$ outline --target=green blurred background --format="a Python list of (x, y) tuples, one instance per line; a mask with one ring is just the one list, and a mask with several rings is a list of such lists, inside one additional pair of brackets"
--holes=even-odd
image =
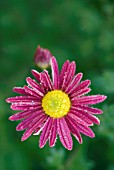
[[(1, 43), (0, 48), (0, 170), (79, 170), (114, 170), (114, 1), (112, 0), (43, 0), (0, 0), (0, 39)], [(25, 79), (27, 76), (31, 76), (30, 68), (35, 68), (33, 61), (33, 57), (38, 44), (45, 48), (48, 48), (57, 59), (59, 64), (60, 69), (65, 60), (69, 59), (70, 61), (74, 60), (77, 64), (77, 72), (84, 72), (84, 79), (91, 79), (92, 83), (91, 87), (92, 91), (91, 94), (104, 94), (108, 96), (107, 100), (103, 104), (99, 104), (98, 108), (103, 109), (104, 113), (103, 115), (98, 115), (101, 121), (101, 125), (92, 127), (92, 128), (96, 134), (96, 138), (91, 139), (83, 135), (83, 143), (81, 146), (73, 137), (74, 147), (72, 151), (66, 151), (58, 139), (55, 148), (49, 148), (48, 143), (43, 149), (39, 149), (38, 144), (39, 136), (31, 136), (26, 142), (20, 142), (23, 132), (16, 132), (15, 127), (20, 122), (9, 122), (8, 117), (14, 113), (5, 101), (6, 98), (15, 95), (12, 91), (13, 86), (23, 86), (25, 83)]]

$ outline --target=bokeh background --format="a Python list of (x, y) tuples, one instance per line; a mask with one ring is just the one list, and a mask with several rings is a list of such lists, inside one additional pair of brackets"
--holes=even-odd
[[(114, 170), (114, 0), (54, 0), (0, 0), (0, 43), (1, 41), (0, 50), (0, 170), (79, 170)], [(40, 71), (42, 71), (34, 66), (33, 57), (38, 44), (45, 48), (48, 48), (57, 59), (59, 64), (59, 69), (67, 59), (76, 61), (77, 65), (77, 72), (83, 72), (84, 74), (83, 80), (86, 79), (91, 79), (92, 83), (91, 87), (92, 91), (91, 94), (104, 94), (108, 96), (107, 100), (96, 107), (103, 109), (104, 113), (103, 115), (98, 115), (101, 121), (101, 125), (92, 127), (92, 128), (96, 134), (96, 138), (90, 139), (83, 135), (83, 143), (81, 146), (73, 137), (74, 147), (72, 151), (66, 151), (58, 139), (55, 148), (49, 148), (48, 143), (43, 149), (39, 149), (38, 144), (39, 136), (31, 136), (27, 141), (21, 142), (21, 137), (23, 132), (16, 132), (15, 127), (20, 122), (9, 122), (8, 117), (14, 113), (5, 101), (6, 98), (15, 95), (12, 91), (13, 86), (23, 86), (25, 83), (25, 79), (27, 76), (31, 76), (31, 67)]]

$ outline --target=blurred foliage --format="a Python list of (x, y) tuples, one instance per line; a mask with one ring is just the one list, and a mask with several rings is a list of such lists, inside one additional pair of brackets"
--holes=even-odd
[[(47, 0), (49, 1), (43, 0), (5, 0), (7, 1), (0, 0), (0, 39), (1, 43), (0, 48), (0, 125), (0, 170), (49, 170), (53, 169), (58, 170), (114, 170), (114, 112), (114, 50), (114, 0), (64, 0)], [(74, 145), (74, 149), (70, 152), (63, 148), (58, 138), (55, 148), (49, 148), (48, 143), (43, 149), (39, 149), (38, 144), (39, 137), (31, 136), (26, 142), (21, 142), (20, 139), (23, 132), (16, 132), (15, 128), (18, 122), (13, 122), (8, 121), (8, 117), (15, 112), (10, 110), (9, 106), (5, 101), (6, 98), (15, 94), (10, 90), (15, 86), (23, 86), (25, 83), (25, 79), (27, 76), (31, 76), (30, 70), (35, 67), (33, 63), (33, 56), (38, 44), (45, 48), (48, 48), (57, 59), (60, 69), (65, 60), (69, 59), (70, 61), (74, 60), (77, 64), (77, 72), (84, 72), (84, 79), (88, 78), (92, 80), (92, 84), (91, 86), (92, 90), (91, 94), (104, 94), (108, 96), (107, 100), (103, 104), (99, 104), (98, 107), (104, 111), (104, 115), (98, 115), (101, 121), (101, 125), (92, 127), (96, 134), (96, 139), (91, 139), (83, 136), (83, 143), (81, 146), (73, 137)]]
[(114, 105), (109, 105), (111, 106), (105, 105), (103, 106), (103, 110), (105, 114), (101, 116), (100, 115), (101, 122), (101, 126), (98, 127), (98, 130), (100, 134), (101, 135), (108, 138), (108, 140), (110, 140), (113, 144), (114, 138), (114, 134), (113, 136), (114, 130)]
[[(105, 70), (102, 75), (98, 76), (94, 78), (95, 84), (96, 85), (97, 83), (97, 85), (101, 91), (111, 94), (114, 93), (114, 83), (113, 85), (114, 79), (114, 71)], [(107, 83), (108, 81), (108, 85), (106, 85)]]

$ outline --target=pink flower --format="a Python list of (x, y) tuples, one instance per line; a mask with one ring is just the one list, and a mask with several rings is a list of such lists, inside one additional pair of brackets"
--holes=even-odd
[(72, 150), (73, 143), (72, 139), (71, 134), (77, 139), (79, 143), (82, 143), (81, 133), (92, 138), (96, 136), (95, 135), (89, 126), (91, 126), (95, 123), (96, 124), (101, 124), (98, 118), (93, 115), (96, 114), (102, 114), (102, 110), (95, 108), (89, 106), (95, 104), (96, 104), (101, 102), (105, 100), (106, 96), (102, 95), (98, 95), (84, 96), (91, 90), (88, 86), (91, 84), (90, 80), (87, 80), (80, 82), (82, 78), (82, 72), (75, 75), (75, 71), (76, 67), (75, 62), (71, 62), (71, 63), (67, 60), (63, 65), (61, 72), (59, 73), (58, 69), (58, 65), (56, 60), (53, 56), (51, 60), (52, 76), (52, 82), (51, 80), (48, 71), (44, 70), (44, 72), (39, 73), (33, 69), (32, 72), (33, 76), (36, 78), (37, 82), (29, 77), (26, 80), (29, 86), (24, 86), (23, 88), (19, 87), (14, 87), (13, 91), (18, 93), (22, 95), (22, 96), (11, 97), (6, 100), (8, 103), (12, 103), (11, 108), (13, 110), (22, 110), (18, 113), (13, 115), (8, 119), (14, 121), (23, 119), (16, 128), (17, 131), (26, 130), (22, 137), (22, 141), (26, 140), (29, 137), (33, 134), (39, 134), (41, 131), (39, 146), (41, 149), (46, 143), (49, 140), (50, 147), (54, 146), (56, 141), (57, 135), (58, 135), (63, 146), (69, 150)]
[(48, 49), (41, 48), (39, 45), (36, 50), (36, 52), (34, 56), (34, 61), (35, 65), (42, 69), (45, 69), (49, 67), (50, 65), (50, 63), (52, 55)]

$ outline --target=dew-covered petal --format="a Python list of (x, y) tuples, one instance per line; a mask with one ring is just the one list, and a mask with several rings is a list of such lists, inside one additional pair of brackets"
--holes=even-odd
[(65, 91), (67, 87), (71, 82), (74, 76), (76, 68), (76, 66), (75, 62), (71, 62), (68, 67), (67, 72), (65, 72), (65, 75), (63, 79), (62, 90)]
[(53, 87), (52, 82), (47, 70), (44, 70), (45, 78), (46, 76), (47, 85), (49, 90), (53, 90)]
[(80, 132), (87, 136), (91, 137), (91, 138), (95, 137), (94, 133), (93, 132), (87, 125), (78, 123), (73, 119), (72, 118), (68, 116), (67, 118), (69, 119), (71, 124), (73, 124), (73, 125), (75, 128), (76, 129)]
[(35, 101), (27, 101), (29, 102), (23, 101), (18, 102), (12, 103), (12, 106), (28, 106), (29, 107), (34, 106), (41, 105), (41, 102)]
[(24, 102), (20, 101), (22, 102), (12, 103), (12, 105), (10, 106), (12, 110), (26, 110), (30, 109), (41, 108), (41, 102), (36, 101)]
[(19, 111), (24, 110), (22, 111), (27, 110), (32, 110), (41, 109), (41, 104), (37, 105), (33, 105), (29, 106), (25, 105), (27, 106), (22, 105), (24, 106), (18, 105), (16, 104), (18, 103), (14, 103), (9, 107), (13, 110), (21, 110)]
[(43, 111), (37, 111), (39, 110), (35, 111), (31, 114), (33, 115), (31, 115), (25, 119), (20, 123), (18, 125), (16, 128), (17, 131), (20, 131), (25, 129), (29, 127), (28, 126), (32, 123), (34, 123), (34, 122), (39, 120), (41, 118), (45, 116), (47, 116), (41, 112)]
[(72, 81), (68, 86), (65, 91), (66, 93), (71, 94), (72, 91), (77, 87), (81, 80), (83, 75), (82, 73), (78, 73), (73, 79)]
[(61, 143), (62, 141), (63, 146), (69, 150), (72, 150), (73, 142), (72, 143), (72, 138), (70, 134), (70, 131), (66, 122), (64, 118), (60, 118), (58, 119), (57, 120), (57, 131), (59, 135), (60, 139)]
[(55, 144), (57, 136), (57, 119), (55, 119), (54, 118), (53, 123), (50, 136), (49, 141), (50, 148), (51, 146), (52, 148)]
[(77, 124), (77, 129), (82, 133), (87, 136), (91, 137), (92, 138), (96, 137), (95, 136), (94, 132), (87, 126), (81, 124)]
[(74, 89), (70, 91), (70, 93), (71, 95), (76, 92), (83, 89), (87, 88), (91, 83), (91, 81), (89, 80), (84, 80), (86, 81), (82, 81), (78, 86), (75, 87), (77, 88), (72, 88)]
[(96, 117), (90, 114), (83, 110), (80, 110), (74, 107), (73, 106), (72, 113), (74, 109), (74, 112), (77, 116), (78, 114), (80, 118), (81, 116), (83, 120), (84, 118), (84, 120), (87, 119), (93, 122), (94, 123), (99, 125), (100, 124), (100, 120)]
[(48, 92), (48, 88), (46, 78), (44, 73), (42, 73), (44, 72), (40, 73), (40, 77), (41, 83), (44, 93), (47, 93)]
[(76, 92), (71, 95), (70, 94), (70, 98), (72, 98), (72, 99), (76, 97), (79, 97), (86, 94), (90, 92), (92, 90), (89, 88), (84, 88), (86, 89), (82, 89)]
[(86, 105), (90, 104), (91, 105), (99, 103), (105, 100), (106, 98), (106, 96), (102, 95), (92, 95), (90, 96), (86, 96), (78, 98), (77, 97), (72, 99), (72, 103), (75, 104), (75, 103), (79, 104)]
[(31, 70), (32, 74), (36, 79), (36, 81), (37, 79), (39, 83), (40, 81), (40, 73), (35, 70)]
[(32, 101), (30, 102), (35, 101), (35, 102), (39, 100), (35, 97), (33, 96), (17, 96), (15, 97), (11, 97), (6, 99), (6, 100), (8, 103), (19, 102), (29, 102)]
[(60, 73), (60, 90), (61, 88), (63, 83), (63, 79), (65, 75), (66, 70), (67, 72), (68, 66), (70, 63), (68, 59), (63, 65)]
[(30, 94), (26, 92), (24, 88), (20, 87), (14, 87), (13, 90), (16, 94), (17, 93), (25, 95), (29, 95)]
[(17, 113), (9, 117), (9, 120), (14, 121), (19, 120), (25, 118), (29, 116), (34, 112), (30, 110), (25, 110), (25, 111)]
[(37, 119), (30, 124), (27, 128), (27, 129), (23, 135), (21, 139), (21, 141), (24, 141), (25, 140), (32, 135), (32, 132), (33, 134), (35, 130), (40, 126), (41, 126), (41, 123), (42, 125), (45, 121), (47, 117), (46, 115), (41, 115), (43, 116), (38, 118), (40, 119)]
[(56, 60), (55, 57), (52, 57), (51, 61), (52, 75), (53, 83), (54, 89), (59, 89), (59, 82), (60, 84), (59, 74), (58, 65)]
[(47, 71), (45, 69), (44, 72), (40, 74), (41, 83), (43, 88), (45, 92), (47, 92), (53, 89), (53, 86), (49, 75)]
[(37, 90), (27, 87), (29, 86), (24, 86), (25, 91), (28, 93), (30, 93), (28, 94), (36, 97), (39, 99), (43, 98), (41, 96), (37, 91)]
[(88, 106), (80, 105), (76, 105), (76, 108), (79, 109), (86, 111), (91, 114), (102, 114), (103, 112), (103, 111), (97, 108), (90, 107)]
[(82, 143), (82, 138), (79, 132), (74, 124), (74, 122), (73, 124), (67, 116), (66, 115), (65, 119), (69, 128), (70, 131), (78, 141), (81, 145)]
[(52, 126), (53, 120), (53, 118), (49, 117), (46, 121), (46, 123), (45, 123), (40, 137), (39, 146), (41, 148), (43, 148), (49, 138)]
[(28, 85), (32, 87), (37, 94), (38, 92), (38, 95), (43, 97), (44, 96), (43, 91), (40, 85), (36, 82), (34, 81), (36, 80), (34, 80), (29, 77), (27, 78), (26, 79), (26, 80), (28, 84)]
[(80, 124), (84, 124), (86, 126), (92, 126), (93, 124), (93, 122), (85, 116), (81, 114), (80, 114), (72, 109), (71, 109), (69, 113), (66, 115), (70, 118), (73, 119), (78, 123)]

